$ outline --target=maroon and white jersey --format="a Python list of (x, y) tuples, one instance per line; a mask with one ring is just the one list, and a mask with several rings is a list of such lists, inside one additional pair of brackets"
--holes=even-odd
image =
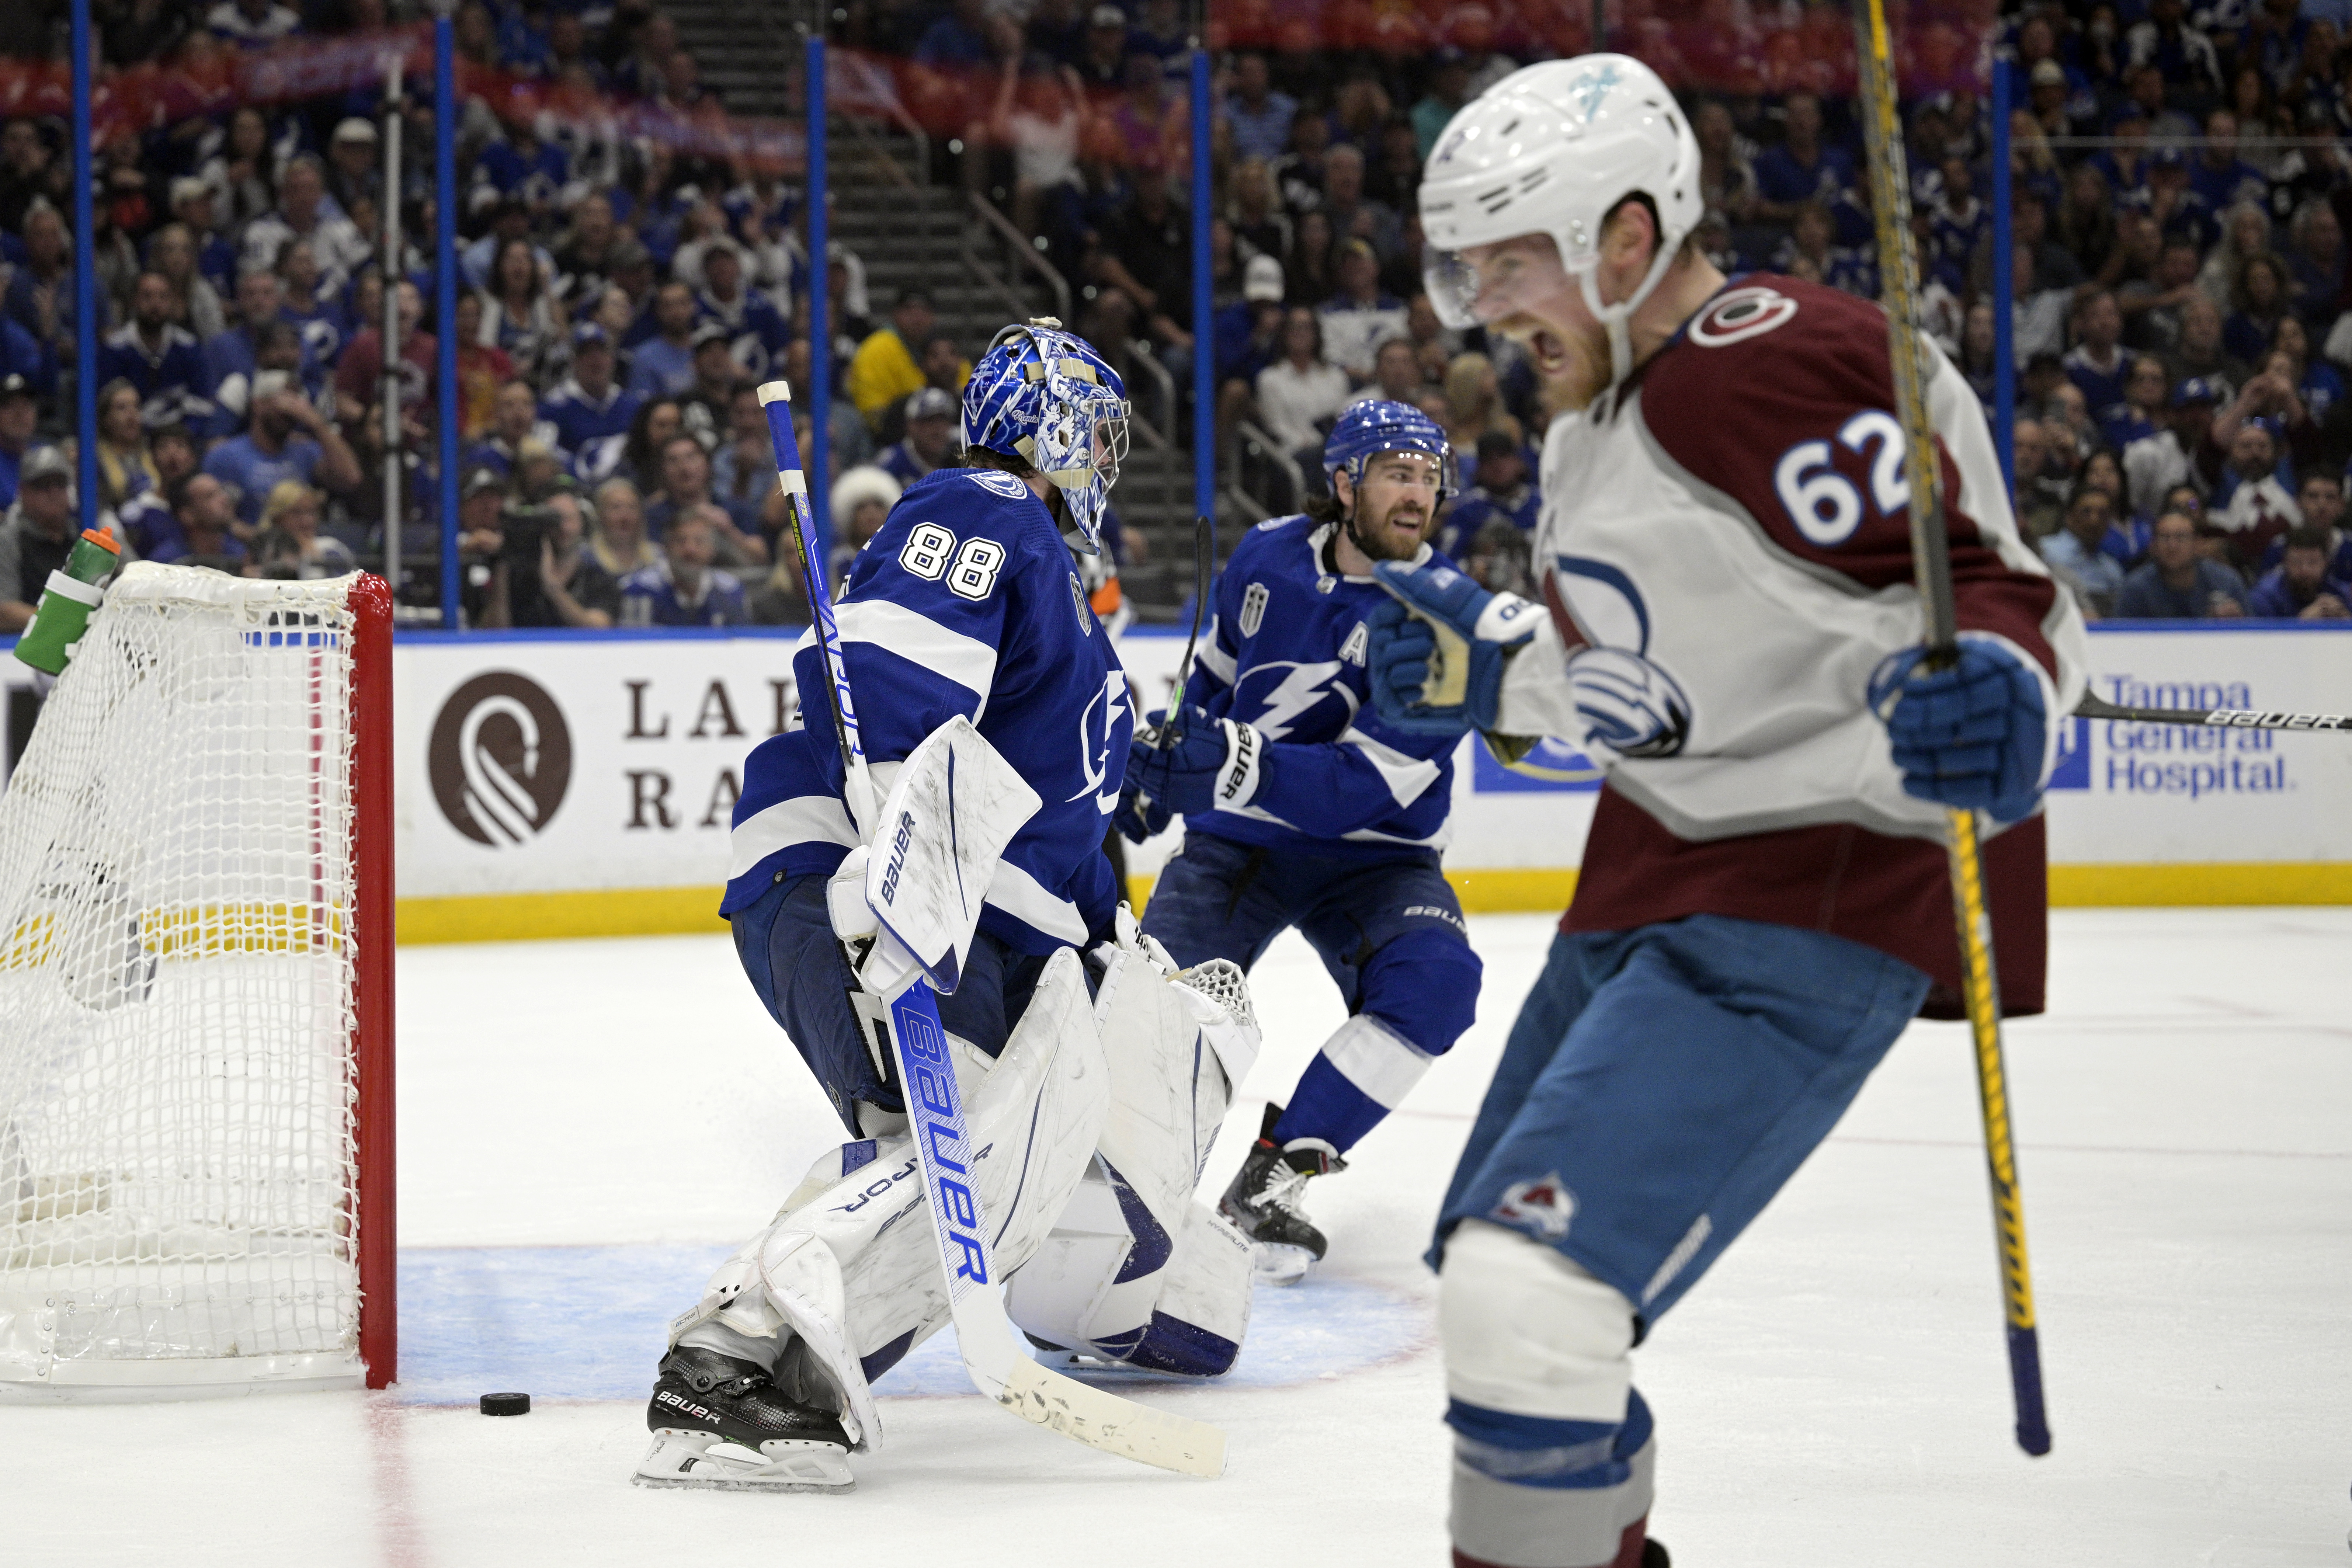
[[(1880, 660), (1924, 637), (1910, 549), (1903, 433), (1895, 409), (1886, 318), (1876, 305), (1813, 283), (1752, 274), (1720, 290), (1664, 348), (1586, 412), (1557, 420), (1546, 438), (1534, 561), (1550, 620), (1507, 668), (1497, 729), (1505, 733), (1584, 736), (1567, 662), (1580, 648), (1607, 648), (1607, 676), (1634, 721), (1600, 800), (1566, 930), (1611, 930), (1709, 912), (1825, 931), (1886, 951), (1935, 977), (1930, 1013), (1949, 1011), (1959, 984), (1941, 807), (1904, 794), (1882, 721), (1867, 710), (1864, 690)], [(1979, 403), (1961, 374), (1937, 353), (1928, 401), (1939, 439), (1959, 629), (2002, 641), (2041, 677), (2047, 724), (2045, 779), (2062, 720), (2084, 689), (2085, 636), (2076, 606), (2019, 536)], [(2046, 867), (2039, 815), (1990, 839), (1986, 852), (2004, 999), (2012, 1012), (2038, 1011), (2042, 994)]]

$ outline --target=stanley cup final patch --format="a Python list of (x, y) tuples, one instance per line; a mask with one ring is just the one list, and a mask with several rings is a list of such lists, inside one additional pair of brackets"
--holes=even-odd
[(1505, 1190), (1488, 1216), (1496, 1223), (1529, 1232), (1546, 1242), (1556, 1243), (1566, 1237), (1576, 1210), (1576, 1198), (1555, 1172), (1541, 1178), (1514, 1183)]
[(1240, 631), (1244, 637), (1255, 637), (1259, 629), (1270, 597), (1269, 590), (1263, 582), (1253, 581), (1245, 587), (1239, 619)]

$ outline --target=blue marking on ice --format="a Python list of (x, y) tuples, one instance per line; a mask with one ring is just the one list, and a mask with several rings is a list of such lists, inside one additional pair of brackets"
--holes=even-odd
[[(648, 1396), (668, 1320), (691, 1304), (702, 1282), (733, 1248), (693, 1244), (601, 1247), (411, 1248), (400, 1252), (400, 1379), (394, 1394), (407, 1404), (472, 1405), (482, 1393), (514, 1389), (545, 1399), (635, 1401)], [(1235, 1368), (1215, 1384), (1253, 1388), (1281, 1386), (1357, 1372), (1409, 1356), (1433, 1342), (1428, 1309), (1376, 1286), (1321, 1275), (1300, 1286), (1256, 1290), (1249, 1331)], [(915, 1349), (875, 1385), (881, 1398), (971, 1395), (949, 1329)], [(1127, 1388), (1163, 1380), (1146, 1373), (1081, 1373)]]

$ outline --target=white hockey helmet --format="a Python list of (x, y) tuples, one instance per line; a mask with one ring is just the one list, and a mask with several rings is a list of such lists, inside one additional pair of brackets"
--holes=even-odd
[[(1424, 276), (1433, 306), (1445, 324), (1460, 329), (1479, 323), (1480, 279), (1462, 253), (1473, 247), (1539, 232), (1554, 239), (1563, 268), (1578, 280), (1586, 306), (1610, 334), (1612, 385), (1632, 368), (1627, 321), (1661, 282), (1681, 244), (1703, 216), (1699, 149), (1691, 125), (1663, 80), (1646, 64), (1620, 54), (1594, 54), (1528, 67), (1510, 75), (1455, 114), (1431, 152), (1418, 197), (1425, 240)], [(1630, 298), (1604, 308), (1595, 284), (1603, 221), (1623, 200), (1639, 194), (1653, 204), (1660, 230), (1655, 260)]]

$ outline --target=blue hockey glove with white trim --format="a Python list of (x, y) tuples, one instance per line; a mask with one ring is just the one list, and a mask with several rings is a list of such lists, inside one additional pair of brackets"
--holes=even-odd
[[(1171, 815), (1187, 816), (1216, 809), (1231, 809), (1248, 805), (1261, 784), (1265, 748), (1264, 738), (1252, 725), (1213, 717), (1200, 706), (1187, 703), (1167, 723), (1173, 726), (1173, 739), (1164, 747), (1140, 737), (1131, 743), (1124, 787), (1139, 792), (1149, 804), (1138, 814), (1139, 825), (1149, 828), (1155, 816), (1163, 828)], [(1158, 715), (1153, 715), (1153, 731), (1161, 729)]]
[(1989, 637), (1963, 637), (1955, 663), (1940, 669), (1928, 669), (1925, 647), (1904, 649), (1881, 661), (1870, 682), (1867, 700), (1886, 726), (1906, 794), (1949, 806), (1985, 811), (2001, 822), (2016, 821), (2032, 813), (2039, 799), (2049, 731), (2041, 684), (2009, 647)]
[(1374, 702), (1383, 720), (1406, 732), (1442, 734), (1496, 727), (1507, 653), (1526, 643), (1535, 631), (1537, 605), (1515, 595), (1489, 593), (1459, 571), (1434, 563), (1419, 568), (1382, 562), (1375, 567), (1377, 579), (1393, 601), (1377, 607), (1370, 622), (1367, 670)]
[(1121, 792), (1119, 804), (1112, 817), (1112, 826), (1130, 842), (1140, 844), (1166, 829), (1173, 820), (1173, 814), (1159, 802), (1147, 796), (1131, 776)]

